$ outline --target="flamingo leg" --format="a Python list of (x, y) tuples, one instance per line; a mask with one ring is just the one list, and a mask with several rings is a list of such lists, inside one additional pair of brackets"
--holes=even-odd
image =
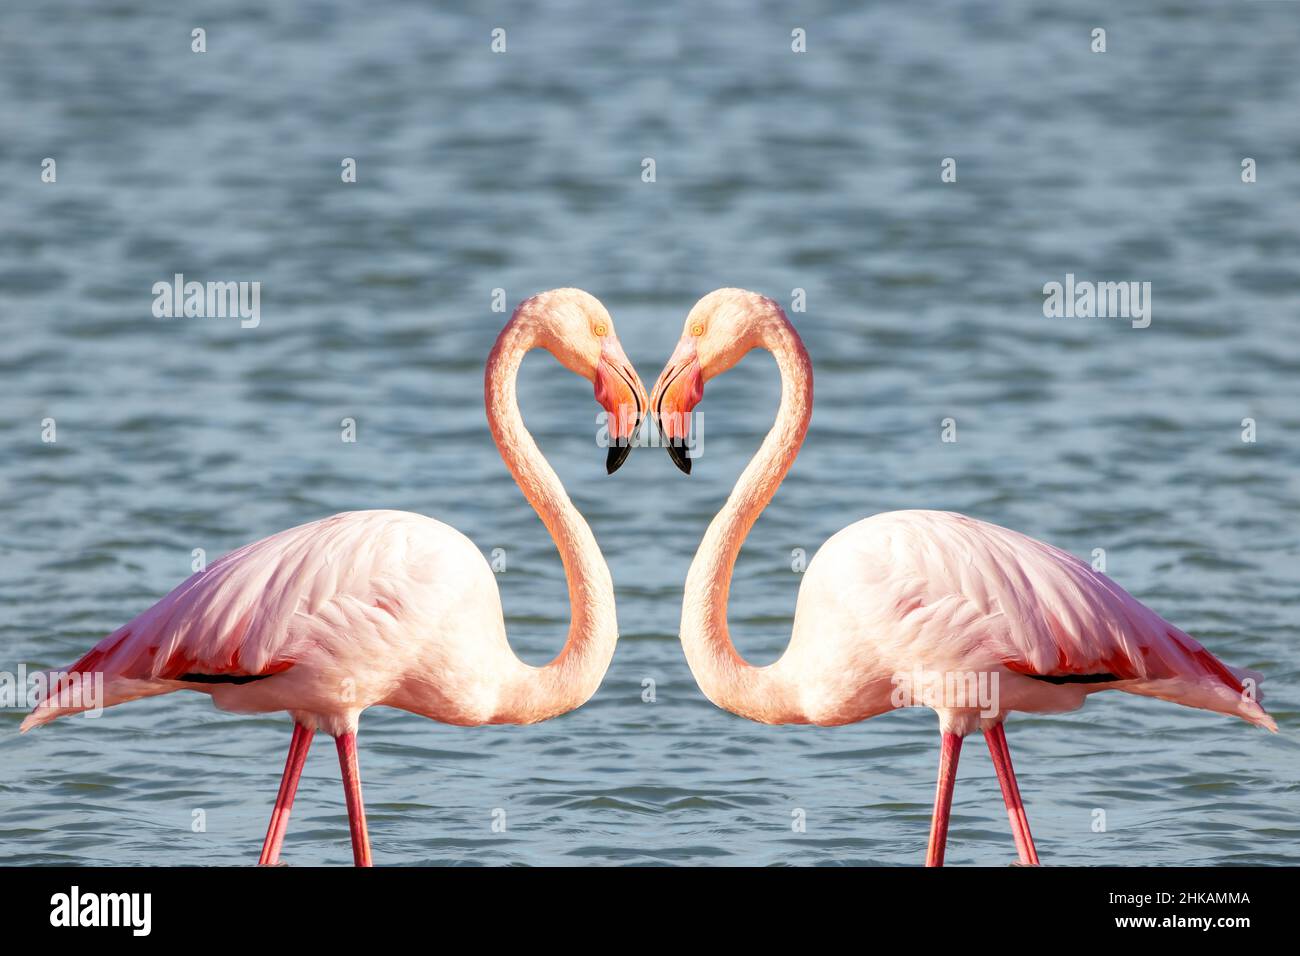
[(962, 741), (962, 737), (943, 731), (938, 781), (926, 862), (926, 866), (942, 866), (943, 862), (951, 808), (952, 796)]
[(304, 765), (315, 731), (295, 722), (290, 746), (279, 790), (259, 860), (259, 865), (276, 865), (279, 861), (279, 855), (287, 829), (291, 809)]
[(355, 866), (372, 867), (371, 853), (368, 836), (357, 757), (355, 733), (349, 732), (336, 737), (336, 741), (348, 811)]
[(1000, 783), (1018, 853), (1019, 862), (1024, 865), (1039, 865), (1039, 860), (1029, 827), (1025, 810), (1018, 787), (1003, 726), (999, 724), (984, 732)]

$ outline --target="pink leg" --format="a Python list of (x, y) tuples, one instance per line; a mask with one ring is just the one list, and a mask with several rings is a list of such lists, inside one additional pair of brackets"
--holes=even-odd
[(1030, 831), (1025, 811), (1012, 765), (1003, 725), (999, 724), (985, 732), (986, 738), (1001, 787), (1018, 853), (1020, 864), (1038, 865), (1039, 861)]
[(357, 757), (355, 734), (350, 732), (336, 738), (348, 811), (355, 866), (370, 867), (372, 863), (363, 803)]
[(942, 866), (943, 862), (958, 760), (963, 738), (945, 731), (942, 735), (942, 746), (938, 781), (926, 862), (926, 866)]
[(259, 865), (276, 865), (287, 828), (291, 809), (305, 761), (315, 732), (296, 722), (275, 806), (259, 860)]

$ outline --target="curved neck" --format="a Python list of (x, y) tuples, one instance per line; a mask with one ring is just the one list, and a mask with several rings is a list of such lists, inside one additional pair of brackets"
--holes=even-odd
[(525, 354), (537, 344), (528, 314), (518, 313), (501, 333), (489, 358), (485, 378), (485, 396), (488, 421), (495, 442), (515, 481), (550, 533), (562, 558), (570, 598), (571, 622), (564, 648), (550, 663), (539, 668), (521, 664), (521, 672), (502, 689), (498, 718), (499, 722), (529, 723), (564, 713), (581, 705), (595, 693), (613, 656), (617, 638), (614, 593), (610, 573), (588, 524), (572, 503), (559, 480), (524, 425), (516, 396), (516, 377)]
[(785, 321), (770, 324), (758, 344), (774, 353), (782, 380), (782, 395), (775, 423), (734, 487), (726, 503), (711, 522), (688, 572), (683, 602), (681, 640), (691, 670), (705, 696), (723, 709), (766, 723), (800, 722), (798, 701), (770, 667), (751, 666), (734, 648), (728, 629), (727, 612), (731, 579), (737, 555), (755, 520), (772, 499), (803, 444), (812, 410), (812, 367), (800, 338)]

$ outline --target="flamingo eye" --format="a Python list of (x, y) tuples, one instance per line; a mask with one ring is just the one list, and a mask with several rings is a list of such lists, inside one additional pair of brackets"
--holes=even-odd
[(704, 333), (704, 327), (701, 323), (697, 323), (692, 326), (691, 330), (691, 334), (698, 337)]
[(606, 325), (602, 324), (597, 324), (594, 328), (594, 332), (598, 337), (602, 337), (606, 335), (608, 330)]

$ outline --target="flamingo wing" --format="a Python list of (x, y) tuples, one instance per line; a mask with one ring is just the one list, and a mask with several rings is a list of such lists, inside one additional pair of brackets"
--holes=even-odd
[[(1276, 725), (1255, 699), (1254, 688), (1263, 677), (1255, 672), (1227, 666), (1189, 635), (1161, 618), (1105, 575), (1069, 553), (1009, 529), (949, 512), (905, 511), (875, 516), (860, 524), (872, 524), (873, 550), (900, 620), (915, 614), (912, 632), (940, 633), (965, 645), (966, 653), (1046, 683), (1095, 683), (1239, 716), (1275, 731)], [(939, 624), (939, 628), (924, 628), (926, 619)]]
[(62, 715), (90, 708), (56, 698), (59, 691), (74, 684), (72, 675), (103, 674), (105, 706), (178, 689), (185, 684), (243, 683), (270, 677), (292, 668), (332, 619), (339, 619), (341, 606), (355, 605), (380, 614), (397, 615), (413, 574), (422, 562), (406, 560), (430, 524), (453, 530), (424, 516), (392, 511), (347, 512), (281, 532), (231, 552), (180, 584), (156, 604), (103, 639), (68, 669), (51, 673), (47, 696), (22, 723), (23, 731)]

